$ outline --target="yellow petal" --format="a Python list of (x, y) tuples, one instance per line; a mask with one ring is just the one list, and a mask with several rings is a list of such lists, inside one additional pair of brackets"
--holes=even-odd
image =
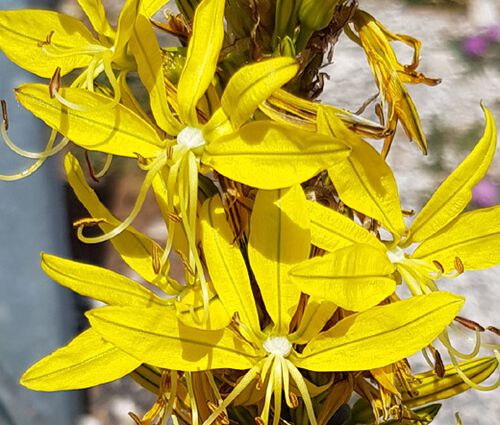
[[(404, 404), (410, 408), (421, 406), (428, 403), (453, 397), (470, 389), (469, 385), (465, 383), (456, 370), (455, 366), (451, 364), (445, 368), (445, 373), (443, 377), (437, 377), (433, 370), (428, 372), (415, 375), (416, 383), (413, 388), (415, 394), (413, 397), (407, 393), (403, 393)], [(469, 379), (478, 384), (487, 379), (498, 367), (498, 360), (494, 357), (483, 357), (459, 362), (461, 369)]]
[(92, 326), (109, 341), (143, 362), (159, 367), (187, 371), (196, 371), (224, 368), (241, 369), (250, 369), (262, 357), (251, 346), (228, 329), (213, 331), (201, 330), (188, 327), (179, 322), (173, 310), (161, 308), (105, 307), (87, 313)]
[(219, 330), (228, 326), (231, 321), (231, 317), (222, 302), (219, 295), (215, 293), (213, 286), (209, 283), (208, 294), (209, 298), (208, 305), (209, 314), (206, 322), (203, 321), (205, 305), (204, 304), (202, 289), (199, 287), (191, 289), (180, 299), (176, 299), (175, 303), (178, 319), (185, 325), (189, 327), (206, 330)]
[(381, 251), (386, 251), (385, 246), (371, 233), (344, 215), (336, 211), (322, 205), (317, 202), (307, 201), (310, 215), (311, 239), (312, 243), (320, 248), (330, 252), (355, 244), (362, 244), (369, 245)]
[(246, 265), (235, 237), (227, 221), (224, 208), (219, 196), (214, 196), (204, 203), (200, 212), (201, 230), (201, 238), (204, 255), (209, 273), (215, 289), (230, 316), (237, 312), (241, 321), (257, 335), (261, 334), (258, 314), (255, 304)]
[(352, 148), (351, 155), (328, 169), (329, 174), (342, 201), (350, 207), (381, 222), (390, 232), (398, 236), (402, 235), (406, 229), (401, 210), (397, 185), (393, 173), (385, 161), (374, 148), (353, 132), (349, 130), (333, 112), (321, 107), (318, 111), (318, 131), (324, 134), (339, 138)]
[(260, 189), (274, 189), (286, 187), (303, 182), (349, 155), (350, 149), (339, 140), (329, 137), (273, 123), (269, 121), (256, 121), (243, 126), (239, 131), (217, 140), (212, 141), (205, 149), (202, 162), (212, 167), (221, 174), (229, 178)]
[(114, 29), (110, 25), (107, 19), (106, 14), (102, 0), (77, 0), (80, 6), (87, 16), (92, 25), (96, 32), (110, 38), (114, 38), (115, 34)]
[(343, 248), (325, 256), (312, 258), (293, 268), (290, 272), (291, 279), (303, 292), (324, 300), (330, 301), (347, 310), (356, 311), (365, 310), (376, 305), (394, 292), (396, 285), (392, 275), (395, 269), (394, 265), (390, 262), (385, 252), (367, 245), (356, 244)]
[(142, 363), (105, 340), (92, 329), (88, 329), (75, 338), (66, 346), (61, 348), (38, 362), (27, 370), (21, 378), (20, 383), (31, 390), (42, 391), (57, 391), (88, 388), (119, 379), (131, 372)]
[(166, 306), (166, 301), (159, 298), (152, 292), (141, 285), (119, 274), (107, 269), (62, 258), (44, 253), (42, 256), (41, 266), (46, 274), (61, 285), (66, 287), (81, 295), (86, 296), (110, 305), (133, 306), (148, 306), (154, 304), (161, 306)]
[(51, 45), (59, 50), (65, 51), (85, 48), (92, 44), (99, 45), (90, 32), (79, 20), (53, 11), (37, 10), (24, 10), (8, 11), (2, 10), (0, 14), (0, 45), (3, 52), (15, 63), (28, 71), (45, 78), (52, 77), (57, 67), (61, 67), (61, 75), (64, 75), (76, 68), (86, 67), (91, 62), (91, 56), (82, 54), (63, 58), (53, 58), (44, 53), (38, 44), (45, 41), (51, 32), (54, 31), (51, 38)]
[(444, 267), (446, 273), (455, 269), (455, 258), (459, 258), (466, 270), (474, 270), (492, 267), (500, 264), (500, 206), (496, 206), (466, 213), (459, 216), (436, 234), (422, 242), (411, 257), (429, 261), (436, 260)]
[(150, 21), (140, 14), (135, 21), (135, 30), (132, 36), (130, 45), (131, 51), (136, 60), (139, 77), (149, 93), (152, 113), (158, 126), (172, 136), (176, 136), (180, 129), (180, 124), (174, 117), (169, 106), (166, 93), (163, 74), (162, 55), (154, 32)]
[(114, 49), (113, 62), (123, 69), (134, 68), (134, 64), (130, 60), (127, 47), (134, 29), (134, 24), (137, 16), (140, 0), (126, 0), (121, 10), (118, 20), (117, 33), (115, 38)]
[(221, 103), (223, 109), (230, 118), (234, 128), (237, 129), (249, 119), (260, 104), (270, 96), (274, 92), (293, 78), (298, 70), (298, 66), (294, 58), (280, 57), (262, 61), (254, 64), (245, 66), (236, 72), (229, 81), (222, 96)]
[(180, 116), (182, 121), (191, 126), (195, 126), (198, 122), (196, 111), (196, 105), (208, 87), (215, 73), (219, 55), (224, 37), (224, 6), (225, 0), (203, 0), (196, 9), (193, 24), (193, 33), (188, 46), (187, 59), (178, 84), (178, 99)]
[[(129, 266), (148, 282), (154, 282), (157, 278), (153, 265), (153, 251), (157, 251), (161, 257), (162, 249), (158, 244), (148, 237), (138, 231), (130, 225), (126, 230), (112, 238), (111, 242), (122, 258)], [(100, 201), (95, 192), (90, 187), (86, 181), (81, 168), (76, 158), (70, 154), (66, 154), (64, 165), (68, 181), (78, 199), (89, 212), (92, 217), (104, 219), (107, 221), (98, 224), (104, 232), (110, 231), (121, 223), (119, 222)]]
[(148, 18), (150, 18), (154, 15), (168, 3), (169, 3), (169, 0), (142, 0), (140, 4), (139, 13), (140, 13)]
[(318, 298), (310, 297), (308, 301), (304, 312), (296, 331), (289, 336), (290, 341), (295, 344), (305, 344), (317, 336), (337, 309), (336, 305), (328, 301), (323, 301)]
[(463, 305), (464, 298), (445, 292), (436, 292), (428, 295), (424, 295), (382, 306), (378, 306), (363, 312), (346, 317), (329, 330), (322, 333), (308, 344), (301, 355), (293, 353), (295, 366), (314, 371), (352, 371), (367, 370), (385, 366), (414, 354), (433, 341), (455, 317)]
[(438, 231), (454, 219), (467, 205), (471, 199), (474, 186), (484, 177), (493, 158), (496, 149), (497, 137), (497, 131), (493, 117), (487, 108), (483, 106), (486, 122), (485, 129), (482, 137), (473, 150), (461, 164), (453, 171), (439, 187), (412, 223), (409, 229), (409, 235), (405, 245), (426, 239)]
[(309, 216), (305, 201), (305, 196), (300, 186), (294, 186), (286, 190), (282, 189), (273, 191), (266, 191), (262, 190), (257, 193), (251, 217), (248, 253), (251, 267), (261, 291), (266, 309), (274, 323), (276, 331), (280, 334), (288, 334), (291, 319), (295, 312), (300, 298), (300, 290), (290, 282), (288, 275), (289, 270), (295, 265), (309, 257), (310, 245)]
[(83, 89), (65, 88), (60, 90), (61, 95), (72, 102), (85, 105), (90, 109), (86, 111), (71, 110), (60, 104), (58, 100), (49, 96), (49, 90), (46, 85), (38, 84), (25, 84), (16, 89), (16, 96), (22, 105), (47, 124), (67, 137), (76, 144), (86, 149), (135, 158), (137, 153), (146, 158), (154, 157), (163, 149), (164, 143), (153, 128), (132, 111), (119, 104), (113, 108), (109, 108), (110, 98)]

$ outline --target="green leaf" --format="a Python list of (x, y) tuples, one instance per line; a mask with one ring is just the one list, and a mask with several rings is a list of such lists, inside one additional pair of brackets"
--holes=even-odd
[(366, 311), (348, 316), (310, 342), (301, 354), (291, 354), (296, 358), (292, 360), (296, 366), (314, 371), (359, 371), (382, 367), (412, 355), (431, 343), (457, 315), (464, 303), (464, 298), (445, 292), (435, 292), (430, 294), (415, 297), (387, 305), (374, 307)]
[(305, 181), (349, 155), (350, 149), (340, 140), (314, 133), (278, 124), (268, 121), (256, 121), (243, 126), (238, 131), (213, 141), (206, 146), (202, 159), (203, 163), (212, 167), (221, 174), (229, 178), (257, 188), (272, 190), (292, 186)]
[(87, 388), (95, 386), (121, 378), (140, 366), (141, 362), (106, 341), (92, 329), (88, 329), (71, 341), (68, 345), (57, 350), (53, 353), (39, 361), (27, 370), (20, 379), (20, 383), (31, 390), (42, 391), (57, 391)]
[(493, 116), (487, 108), (483, 106), (486, 122), (485, 129), (482, 137), (473, 150), (461, 164), (446, 179), (439, 187), (411, 224), (405, 245), (426, 239), (441, 229), (455, 218), (467, 205), (471, 199), (474, 186), (484, 177), (491, 163), (496, 149), (497, 137), (497, 132)]

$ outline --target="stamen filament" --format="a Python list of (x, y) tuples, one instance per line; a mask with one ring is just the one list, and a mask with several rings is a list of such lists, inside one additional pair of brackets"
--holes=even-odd
[(156, 174), (166, 165), (166, 156), (164, 154), (155, 159), (155, 160), (152, 164), (150, 169), (147, 173), (134, 206), (128, 217), (119, 225), (112, 230), (99, 236), (93, 237), (86, 237), (83, 233), (84, 225), (80, 225), (77, 230), (78, 239), (83, 242), (89, 244), (93, 244), (103, 242), (109, 240), (124, 231), (133, 221), (139, 213), (145, 200), (148, 191)]
[(299, 370), (288, 360), (284, 358), (284, 362), (286, 362), (289, 372), (297, 387), (304, 402), (308, 416), (311, 425), (317, 425), (315, 414), (311, 398), (305, 382)]

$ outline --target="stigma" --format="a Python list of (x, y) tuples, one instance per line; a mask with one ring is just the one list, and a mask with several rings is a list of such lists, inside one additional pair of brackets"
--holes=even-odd
[(265, 349), (267, 353), (279, 356), (284, 358), (288, 356), (292, 348), (292, 344), (290, 342), (287, 337), (281, 336), (272, 336), (267, 338), (263, 344), (263, 348)]
[(201, 129), (193, 127), (186, 127), (180, 131), (180, 132), (177, 136), (177, 144), (185, 147), (190, 150), (195, 149), (202, 146), (206, 143), (202, 133)]

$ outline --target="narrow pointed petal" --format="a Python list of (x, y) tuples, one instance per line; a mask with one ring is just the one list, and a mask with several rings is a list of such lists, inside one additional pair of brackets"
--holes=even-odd
[(390, 168), (377, 151), (360, 137), (348, 129), (334, 113), (322, 107), (318, 111), (318, 132), (342, 139), (352, 148), (351, 154), (344, 160), (337, 163), (328, 169), (329, 174), (342, 201), (352, 208), (380, 221), (385, 228), (397, 236), (401, 236), (405, 230), (405, 224), (403, 220), (396, 181)]
[[(115, 236), (110, 241), (125, 262), (136, 272), (148, 282), (154, 282), (157, 278), (153, 265), (153, 251), (157, 251), (161, 257), (162, 250), (160, 246), (154, 241), (131, 226), (129, 226), (126, 230)], [(121, 224), (100, 201), (96, 193), (87, 183), (82, 170), (76, 158), (70, 154), (66, 154), (64, 165), (68, 181), (78, 199), (87, 210), (92, 217), (104, 219), (107, 221), (98, 224), (104, 232), (109, 231)]]
[(161, 299), (148, 289), (124, 276), (107, 269), (62, 258), (44, 253), (42, 257), (41, 267), (47, 275), (60, 284), (70, 289), (79, 294), (102, 302), (110, 305), (129, 306), (141, 306), (146, 307), (153, 304), (161, 306), (167, 306), (166, 301)]
[(208, 270), (214, 287), (222, 302), (231, 316), (237, 312), (242, 323), (251, 328), (256, 335), (260, 335), (259, 319), (251, 288), (246, 265), (235, 237), (227, 221), (224, 208), (219, 196), (214, 196), (204, 203), (200, 212), (201, 232), (201, 238), (203, 250)]
[(114, 48), (113, 62), (124, 68), (132, 67), (133, 65), (130, 61), (127, 48), (134, 29), (134, 24), (137, 17), (140, 0), (126, 0), (120, 13), (118, 20), (117, 31), (115, 39)]
[(49, 89), (46, 85), (38, 84), (25, 84), (16, 89), (16, 96), (20, 103), (49, 126), (67, 137), (76, 144), (86, 149), (135, 158), (137, 153), (146, 158), (154, 157), (164, 148), (164, 143), (153, 128), (132, 111), (120, 104), (112, 108), (109, 107), (110, 98), (83, 89), (65, 88), (60, 91), (62, 96), (74, 103), (86, 105), (89, 111), (80, 111), (67, 108), (59, 103), (58, 99), (52, 99), (49, 94)]
[(300, 298), (300, 291), (289, 279), (288, 272), (295, 265), (309, 257), (310, 245), (309, 216), (305, 201), (305, 196), (300, 186), (293, 186), (292, 188), (269, 191), (262, 190), (257, 193), (251, 217), (248, 253), (251, 267), (260, 289), (266, 309), (274, 323), (278, 334), (288, 334), (291, 319), (294, 314)]
[(132, 53), (136, 60), (139, 77), (149, 93), (152, 113), (158, 126), (171, 136), (176, 136), (180, 129), (180, 124), (173, 115), (168, 103), (164, 81), (163, 71), (162, 56), (154, 31), (148, 19), (140, 14), (136, 19), (134, 32), (132, 36), (130, 45)]
[(86, 67), (92, 59), (90, 55), (78, 55), (62, 58), (53, 58), (44, 53), (38, 44), (46, 41), (52, 30), (51, 44), (58, 49), (64, 50), (83, 49), (92, 44), (98, 45), (99, 43), (85, 26), (77, 19), (57, 12), (41, 10), (23, 10), (9, 11), (1, 10), (0, 15), (0, 43), (1, 49), (9, 59), (24, 69), (41, 77), (48, 78), (52, 77), (57, 67), (61, 67), (61, 75), (64, 75), (77, 68)]
[(188, 371), (197, 371), (224, 368), (230, 368), (242, 370), (251, 368), (261, 357), (254, 349), (228, 329), (213, 331), (200, 330), (188, 327), (179, 322), (173, 310), (161, 308), (105, 307), (87, 313), (92, 326), (99, 333), (107, 340), (143, 362), (159, 367), (170, 369)]
[(308, 344), (301, 354), (293, 354), (295, 366), (315, 371), (352, 371), (367, 370), (385, 366), (414, 354), (433, 341), (457, 315), (464, 303), (464, 298), (445, 292), (436, 292), (387, 305), (375, 307), (369, 310), (346, 317), (329, 330), (322, 333)]
[(453, 271), (455, 267), (455, 258), (459, 258), (466, 270), (475, 270), (489, 268), (500, 264), (500, 206), (476, 210), (459, 216), (440, 231), (420, 244), (411, 257), (430, 261), (434, 260), (439, 262), (447, 272)]
[(111, 27), (107, 18), (104, 6), (101, 0), (78, 0), (79, 5), (87, 16), (90, 22), (97, 33), (105, 36), (110, 38), (114, 38), (115, 32), (113, 28)]
[(483, 106), (486, 122), (485, 129), (482, 137), (473, 150), (461, 164), (446, 179), (439, 187), (412, 223), (409, 229), (409, 235), (405, 245), (423, 240), (437, 232), (454, 219), (467, 205), (471, 199), (474, 186), (484, 177), (491, 163), (496, 149), (497, 139), (497, 131), (493, 116), (487, 108)]
[(198, 122), (196, 111), (196, 105), (207, 89), (214, 76), (224, 37), (224, 6), (225, 0), (203, 0), (196, 8), (193, 25), (193, 33), (189, 42), (186, 63), (182, 72), (178, 86), (178, 101), (181, 120), (191, 126), (196, 126)]
[(31, 390), (40, 391), (58, 391), (88, 388), (119, 379), (140, 366), (141, 362), (132, 357), (105, 340), (92, 329), (88, 329), (75, 338), (67, 345), (57, 350), (48, 356), (42, 359), (27, 370), (21, 378), (20, 383)]
[(316, 257), (306, 261), (293, 268), (290, 272), (291, 279), (304, 293), (314, 296), (320, 299), (330, 301), (345, 309), (353, 311), (362, 311), (375, 306), (394, 292), (396, 284), (392, 274), (395, 270), (394, 266), (389, 260), (385, 252), (367, 245), (358, 244), (346, 247), (321, 257)]
[(307, 304), (297, 330), (289, 336), (290, 341), (295, 344), (305, 344), (318, 335), (337, 309), (338, 306), (328, 301), (322, 301), (321, 299), (314, 297), (310, 297)]
[(239, 131), (211, 142), (206, 146), (202, 160), (203, 163), (212, 167), (221, 174), (229, 178), (257, 188), (270, 190), (291, 186), (305, 181), (349, 155), (350, 149), (341, 140), (302, 130), (273, 123), (269, 121), (256, 121), (243, 126)]
[(142, 0), (140, 4), (140, 8), (139, 10), (140, 14), (144, 15), (145, 17), (150, 18), (154, 15), (167, 4), (169, 3), (169, 0)]
[(386, 251), (385, 247), (376, 237), (376, 236), (344, 215), (327, 207), (322, 205), (317, 202), (307, 201), (310, 215), (311, 237), (311, 242), (316, 246), (326, 251), (331, 252), (355, 244), (362, 244), (369, 245), (381, 251)]
[(298, 70), (298, 66), (296, 62), (293, 58), (283, 57), (265, 60), (243, 67), (233, 75), (224, 91), (221, 101), (222, 108), (230, 118), (234, 128), (237, 129), (247, 121), (253, 114), (260, 104), (282, 86), (294, 77)]

